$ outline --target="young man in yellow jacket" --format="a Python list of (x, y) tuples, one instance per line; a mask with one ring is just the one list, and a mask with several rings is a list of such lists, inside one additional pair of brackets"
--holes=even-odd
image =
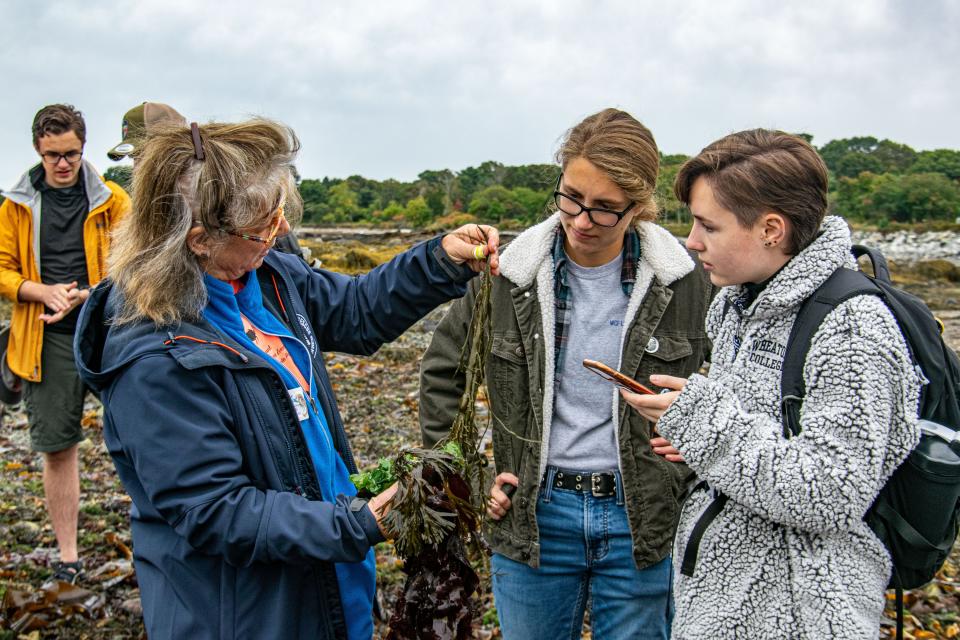
[(24, 397), (30, 425), (31, 446), (44, 457), (44, 486), (48, 510), (61, 555), (53, 577), (73, 583), (82, 571), (77, 548), (77, 525), (79, 497), (78, 443), (83, 439), (81, 421), (85, 389), (78, 377), (73, 357), (72, 341), (80, 306), (88, 295), (88, 289), (105, 276), (109, 231), (130, 208), (130, 197), (116, 184), (104, 181), (94, 167), (82, 158), (86, 127), (81, 113), (70, 105), (54, 104), (42, 108), (33, 119), (33, 144), (42, 161), (27, 171), (0, 203), (0, 294), (14, 302), (9, 341), (6, 356), (9, 369), (24, 380)]

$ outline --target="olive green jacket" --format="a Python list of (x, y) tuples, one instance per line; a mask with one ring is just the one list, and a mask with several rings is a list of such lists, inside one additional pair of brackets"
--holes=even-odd
[[(492, 416), (494, 454), (497, 473), (510, 471), (521, 480), (510, 510), (502, 520), (490, 523), (488, 539), (496, 552), (534, 567), (539, 566), (539, 542), (536, 512), (538, 489), (546, 467), (548, 442), (554, 402), (554, 268), (551, 253), (559, 213), (524, 232), (506, 247), (501, 258), (501, 277), (494, 278), (491, 295), (491, 349), (485, 371)], [(673, 236), (654, 223), (640, 223), (641, 253), (634, 290), (626, 310), (620, 371), (643, 382), (654, 372), (685, 377), (699, 369), (709, 354), (709, 342), (704, 331), (704, 317), (714, 291), (703, 271)], [(679, 515), (679, 505), (691, 473), (685, 465), (669, 462), (653, 453), (649, 443), (652, 425), (624, 402), (611, 384), (611, 400), (618, 423), (619, 456), (636, 565), (642, 569), (668, 556)], [(455, 302), (435, 332), (421, 365), (420, 424), (425, 445), (430, 447), (449, 433), (466, 379), (457, 366), (470, 322), (479, 279), (474, 280), (464, 298)]]

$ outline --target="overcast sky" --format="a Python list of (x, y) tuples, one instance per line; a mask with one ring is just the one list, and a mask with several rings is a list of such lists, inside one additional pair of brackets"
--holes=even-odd
[(0, 185), (7, 188), (36, 160), (29, 129), (37, 108), (53, 102), (71, 102), (85, 114), (88, 130), (85, 156), (102, 171), (112, 165), (104, 153), (119, 141), (122, 113), (144, 100), (166, 102), (197, 121), (264, 115), (291, 124), (303, 141), (298, 166), (303, 178), (361, 176), (410, 180), (424, 169), (460, 169), (492, 159), (508, 164), (550, 162), (562, 132), (585, 116), (609, 105), (626, 109), (650, 127), (664, 153), (693, 153), (723, 134), (757, 125), (813, 133), (816, 144), (854, 135), (885, 137), (922, 149), (960, 148), (960, 4), (957, 0), (768, 2), (764, 0), (636, 0), (460, 2), (433, 0), (291, 1), (87, 0), (82, 2), (5, 0), (0, 18), (0, 64), (6, 92), (0, 104)]

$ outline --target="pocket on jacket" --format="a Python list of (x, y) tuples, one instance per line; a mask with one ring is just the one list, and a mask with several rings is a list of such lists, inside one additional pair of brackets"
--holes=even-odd
[(699, 368), (700, 362), (694, 363), (690, 359), (694, 352), (694, 346), (690, 340), (682, 337), (668, 336), (654, 336), (648, 342), (641, 364), (641, 374), (653, 373), (687, 377)]
[(528, 383), (525, 350), (518, 334), (510, 333), (493, 336), (488, 364), (492, 375), (488, 377), (488, 381), (492, 381), (491, 400), (501, 405), (502, 409), (511, 414), (515, 412), (520, 393), (527, 388)]
[(653, 336), (648, 343), (646, 350), (646, 357), (649, 357), (667, 362), (673, 362), (682, 358), (689, 357), (693, 352), (693, 347), (689, 340), (684, 338), (668, 336)]

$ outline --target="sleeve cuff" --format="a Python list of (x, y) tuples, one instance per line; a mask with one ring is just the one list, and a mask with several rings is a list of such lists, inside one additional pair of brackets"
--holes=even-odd
[(352, 499), (349, 508), (354, 514), (364, 531), (371, 546), (387, 540), (380, 529), (376, 519), (366, 501), (356, 497)]
[(465, 264), (457, 264), (451, 259), (443, 248), (442, 243), (442, 236), (437, 236), (428, 241), (427, 249), (437, 262), (441, 269), (453, 282), (464, 283), (474, 277), (477, 274)]

